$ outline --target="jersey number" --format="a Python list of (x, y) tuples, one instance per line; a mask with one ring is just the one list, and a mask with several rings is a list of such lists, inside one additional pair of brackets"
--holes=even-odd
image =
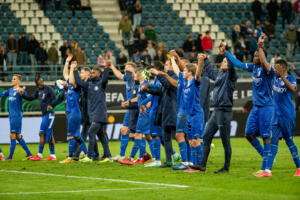
[(51, 115), (49, 115), (49, 119), (51, 119), (51, 120), (50, 124), (48, 128), (49, 130), (52, 126), (53, 125), (55, 116)]

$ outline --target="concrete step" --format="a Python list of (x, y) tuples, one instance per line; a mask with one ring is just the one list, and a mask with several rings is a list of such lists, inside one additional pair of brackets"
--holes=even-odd
[(99, 11), (107, 11), (112, 12), (119, 11), (121, 10), (117, 7), (110, 7), (112, 8), (106, 7), (104, 7), (100, 6), (102, 7), (97, 7), (93, 8), (93, 12), (96, 11), (96, 12)]
[(99, 21), (97, 22), (103, 26), (114, 27), (118, 27), (119, 23), (120, 22), (107, 22)]

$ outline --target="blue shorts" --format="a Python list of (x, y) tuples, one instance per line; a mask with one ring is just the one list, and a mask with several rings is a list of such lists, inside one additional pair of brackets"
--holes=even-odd
[(126, 114), (124, 116), (123, 122), (123, 126), (128, 127), (129, 115), (129, 110), (127, 110)]
[(204, 114), (200, 112), (192, 115), (187, 115), (186, 120), (186, 125), (185, 129), (186, 131), (187, 137), (189, 140), (194, 139), (203, 138), (204, 132), (204, 125), (205, 127), (204, 120)]
[(45, 115), (42, 118), (42, 120), (39, 133), (41, 134), (45, 134), (46, 140), (46, 142), (50, 142), (53, 135), (53, 127), (55, 118), (55, 114), (53, 113), (49, 113)]
[(161, 137), (163, 136), (162, 132), (162, 128), (160, 126), (156, 126), (154, 125), (155, 121), (156, 113), (150, 113), (150, 124), (151, 122), (150, 128), (150, 132), (152, 137), (159, 137), (157, 136)]
[(142, 134), (146, 134), (146, 135), (150, 134), (150, 122), (149, 113), (146, 112), (145, 114), (141, 114), (141, 112), (139, 115), (136, 127), (136, 133)]
[(22, 124), (22, 117), (15, 117), (11, 116), (13, 117), (9, 117), (10, 127), (10, 133), (12, 133), (21, 134)]
[(246, 133), (244, 134), (248, 135), (261, 136), (259, 137), (264, 138), (271, 137), (271, 126), (272, 118), (274, 111), (274, 107), (272, 106), (268, 106), (260, 107), (254, 106), (251, 111), (247, 121), (246, 128)]
[(187, 132), (185, 131), (186, 123), (186, 118), (187, 118), (185, 113), (181, 112), (178, 112), (177, 117), (176, 129), (176, 133), (183, 133)]
[(67, 131), (67, 136), (69, 137), (73, 136), (71, 137), (80, 137), (80, 128), (81, 116), (80, 112), (72, 112), (67, 115), (68, 124)]
[(295, 120), (293, 120), (289, 118), (282, 116), (280, 116), (276, 114), (274, 114), (272, 121), (272, 137), (277, 138), (287, 138), (292, 137), (294, 136)]

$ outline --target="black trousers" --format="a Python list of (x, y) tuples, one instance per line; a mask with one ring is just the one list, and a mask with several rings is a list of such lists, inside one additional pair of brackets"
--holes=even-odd
[(200, 164), (201, 166), (205, 167), (207, 162), (208, 157), (210, 152), (210, 148), (212, 140), (217, 131), (219, 130), (223, 145), (224, 149), (225, 156), (225, 160), (224, 167), (222, 168), (229, 170), (230, 163), (231, 159), (231, 153), (232, 153), (230, 141), (231, 120), (232, 118), (232, 111), (217, 110), (215, 109), (212, 114), (206, 126), (204, 135), (203, 140), (204, 144), (203, 149), (202, 160)]
[(176, 127), (174, 126), (164, 126), (163, 128), (164, 140), (165, 146), (164, 144), (166, 157), (166, 162), (172, 162), (172, 148), (173, 150), (172, 143), (172, 135), (175, 135), (176, 131)]

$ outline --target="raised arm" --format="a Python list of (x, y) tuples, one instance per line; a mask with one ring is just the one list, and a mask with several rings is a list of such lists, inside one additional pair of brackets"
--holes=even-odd
[(206, 57), (206, 55), (204, 54), (198, 54), (198, 64), (196, 70), (195, 78), (198, 83), (201, 79), (201, 77), (203, 66), (203, 62)]
[(169, 76), (167, 73), (163, 72), (160, 71), (159, 74), (163, 75), (168, 81), (172, 86), (177, 88), (178, 84), (178, 81)]
[(104, 71), (102, 73), (101, 84), (103, 89), (105, 89), (108, 83), (109, 75), (110, 70), (108, 64), (105, 69), (104, 67)]
[(262, 63), (264, 67), (267, 72), (270, 72), (271, 68), (271, 66), (267, 61), (265, 57), (264, 51), (263, 50), (264, 46), (264, 42), (265, 34), (263, 34), (259, 37), (258, 44), (259, 49), (258, 47), (258, 49), (260, 62)]
[(23, 91), (20, 93), (22, 97), (23, 98), (29, 101), (32, 101), (38, 98), (38, 91), (36, 91), (33, 95), (29, 95), (24, 91)]
[(71, 67), (69, 77), (69, 81), (70, 85), (72, 85), (75, 89), (76, 87), (76, 83), (74, 75), (74, 71), (77, 67), (77, 61), (73, 61), (71, 65)]
[(76, 85), (80, 86), (85, 89), (88, 89), (89, 85), (89, 83), (87, 82), (82, 81), (80, 77), (77, 69), (74, 69), (74, 72), (73, 72), (75, 80)]
[(113, 72), (116, 77), (120, 80), (123, 80), (124, 75), (112, 64), (111, 63), (110, 68)]
[(173, 87), (177, 87), (177, 80), (174, 79), (167, 74), (167, 73), (159, 71), (153, 68), (152, 69), (151, 67), (150, 72), (153, 74), (157, 76), (157, 78), (160, 82), (165, 88), (169, 88), (173, 86)]
[(247, 63), (243, 63), (239, 61), (239, 60), (232, 56), (232, 54), (228, 51), (226, 51), (225, 55), (233, 64), (235, 66), (239, 68), (250, 72), (252, 71), (252, 67), (251, 66), (253, 65), (248, 65)]
[(171, 50), (169, 53), (170, 55), (175, 57), (177, 61), (179, 69), (181, 70), (179, 71), (183, 71), (185, 66), (184, 65), (180, 57), (175, 50)]
[(213, 67), (209, 59), (207, 57), (204, 61), (204, 67), (208, 77), (213, 80), (215, 81), (217, 77), (218, 74)]
[(160, 96), (162, 93), (162, 86), (159, 84), (145, 84), (141, 86), (141, 90), (144, 92), (146, 92), (153, 95)]
[(175, 57), (171, 57), (171, 63), (174, 71), (177, 76), (179, 76), (180, 69), (179, 68), (175, 60)]
[(72, 57), (73, 56), (69, 55), (66, 60), (63, 71), (63, 76), (66, 81), (68, 80), (69, 76), (69, 63), (72, 59)]

